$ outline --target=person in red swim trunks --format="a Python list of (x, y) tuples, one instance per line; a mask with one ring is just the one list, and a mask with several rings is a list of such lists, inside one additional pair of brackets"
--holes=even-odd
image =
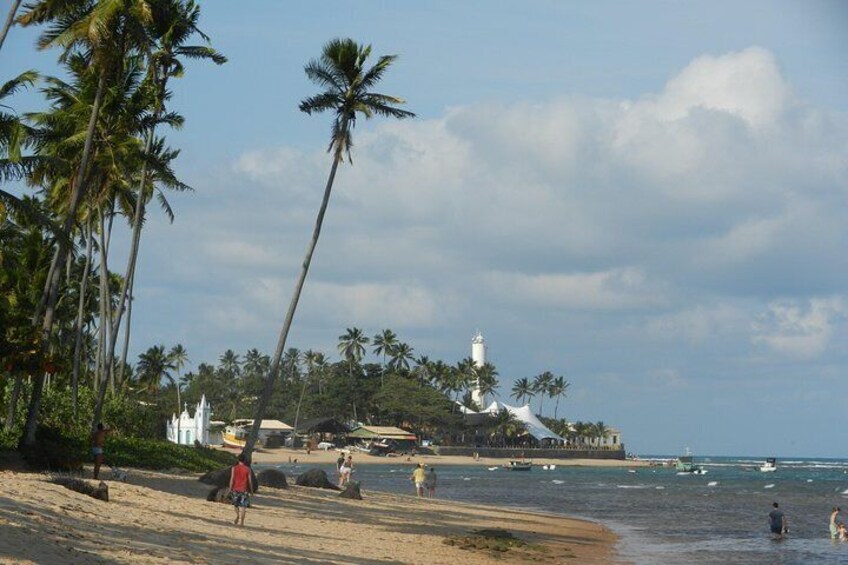
[(250, 506), (249, 498), (254, 489), (250, 468), (246, 461), (244, 453), (239, 454), (237, 464), (232, 467), (229, 485), (233, 503), (236, 511), (236, 517), (233, 524), (244, 526), (246, 510)]

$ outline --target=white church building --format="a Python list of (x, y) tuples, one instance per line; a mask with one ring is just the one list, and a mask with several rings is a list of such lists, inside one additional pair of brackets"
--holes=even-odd
[(186, 404), (183, 411), (178, 418), (175, 413), (168, 423), (166, 433), (168, 441), (183, 445), (194, 445), (195, 440), (202, 445), (209, 445), (209, 428), (211, 413), (211, 408), (204, 394), (200, 401), (196, 406), (194, 416), (190, 416)]

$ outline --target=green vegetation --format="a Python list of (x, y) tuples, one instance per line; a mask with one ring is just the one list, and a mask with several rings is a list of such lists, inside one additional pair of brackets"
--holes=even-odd
[[(357, 118), (377, 116), (399, 119), (411, 117), (402, 99), (374, 91), (397, 57), (385, 54), (370, 65), (371, 47), (348, 39), (333, 39), (304, 70), (320, 91), (300, 102), (303, 113), (331, 113), (330, 170), (310, 243), (276, 350), (271, 357), (253, 348), (242, 355), (229, 349), (214, 363), (198, 363), (196, 371), (184, 372), (190, 353), (181, 345), (152, 344), (134, 362), (129, 357), (138, 251), (154, 201), (169, 220), (175, 217), (166, 194), (191, 190), (173, 171), (180, 152), (168, 144), (169, 129), (188, 126), (173, 104), (172, 92), (193, 63), (225, 63), (200, 28), (201, 7), (195, 0), (34, 0), (12, 10), (17, 25), (39, 28), (38, 48), (55, 50), (60, 76), (40, 76), (34, 70), (18, 69), (0, 85), (0, 183), (17, 182), (27, 191), (20, 199), (0, 189), (0, 392), (4, 404), (0, 448), (21, 448), (47, 466), (73, 467), (85, 460), (89, 430), (100, 420), (114, 430), (110, 454), (118, 465), (201, 469), (217, 461), (212, 453), (158, 443), (164, 436), (166, 419), (206, 395), (218, 420), (271, 417), (296, 424), (306, 418), (331, 416), (340, 420), (399, 425), (442, 443), (510, 444), (517, 441), (522, 430), (507, 413), (468, 429), (456, 401), (472, 407), (469, 391), (476, 385), (488, 396), (497, 393), (499, 373), (491, 363), (478, 368), (469, 357), (453, 363), (417, 356), (413, 347), (388, 328), (371, 337), (354, 326), (339, 337), (337, 362), (320, 352), (286, 348), (286, 339), (320, 231), (338, 167), (351, 161), (352, 134)], [(521, 388), (520, 398), (556, 398), (555, 413), (568, 385), (547, 371)], [(39, 89), (44, 107), (24, 115), (14, 110), (14, 95), (24, 89)], [(127, 240), (129, 248), (116, 252), (110, 242)]]

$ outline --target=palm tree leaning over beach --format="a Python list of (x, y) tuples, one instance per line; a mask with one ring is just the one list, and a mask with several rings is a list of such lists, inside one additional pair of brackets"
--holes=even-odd
[(534, 377), (533, 385), (533, 389), (540, 397), (539, 411), (537, 415), (542, 416), (544, 397), (549, 394), (549, 387), (554, 378), (553, 374), (548, 371), (546, 371)]
[(306, 76), (325, 91), (305, 99), (300, 104), (300, 110), (309, 114), (331, 111), (335, 114), (331, 131), (331, 139), (328, 150), (332, 155), (332, 163), (313, 232), (281, 331), (277, 347), (263, 392), (258, 402), (253, 427), (246, 443), (245, 452), (251, 454), (258, 436), (259, 423), (271, 398), (276, 373), (313, 255), (321, 230), (338, 166), (346, 157), (351, 164), (352, 131), (359, 113), (367, 119), (375, 115), (400, 119), (414, 117), (414, 113), (395, 107), (405, 102), (401, 98), (372, 92), (372, 88), (378, 84), (387, 70), (396, 59), (396, 55), (381, 56), (373, 67), (366, 69), (364, 65), (371, 53), (371, 47), (358, 44), (351, 39), (333, 39), (324, 46), (321, 57), (310, 61), (305, 68)]

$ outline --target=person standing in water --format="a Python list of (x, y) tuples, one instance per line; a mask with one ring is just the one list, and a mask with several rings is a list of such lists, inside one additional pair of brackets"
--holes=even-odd
[(830, 533), (832, 539), (837, 539), (839, 536), (839, 522), (838, 520), (841, 509), (838, 507), (833, 507), (830, 517), (829, 527)]
[(773, 502), (773, 508), (768, 516), (770, 530), (774, 538), (782, 538), (784, 533), (788, 533), (787, 519), (783, 511), (780, 510), (777, 502)]

